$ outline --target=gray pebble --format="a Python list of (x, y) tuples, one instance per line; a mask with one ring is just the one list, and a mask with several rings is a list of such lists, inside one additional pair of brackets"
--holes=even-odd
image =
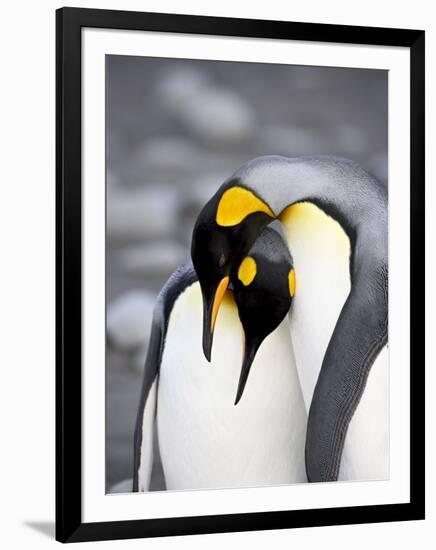
[(107, 310), (107, 334), (110, 344), (116, 349), (120, 351), (133, 351), (147, 343), (149, 338), (156, 296), (150, 292), (142, 290), (132, 290), (120, 296), (110, 303)]
[(173, 241), (158, 241), (149, 243), (142, 245), (133, 246), (123, 250), (120, 254), (120, 258), (123, 269), (130, 274), (148, 277), (167, 277), (181, 264), (187, 261), (189, 256), (189, 251), (184, 247)]
[(111, 190), (107, 197), (107, 230), (109, 239), (121, 241), (140, 240), (167, 237), (175, 233), (177, 229), (177, 219), (178, 197), (177, 192), (162, 188), (157, 186), (156, 188), (137, 189), (126, 191)]
[(157, 173), (161, 176), (183, 175), (190, 174), (195, 170), (201, 157), (201, 153), (198, 148), (186, 139), (175, 137), (166, 137), (162, 136), (147, 140), (137, 147), (132, 156), (131, 163), (131, 167), (137, 171), (143, 177), (149, 178)]
[(204, 71), (197, 70), (192, 67), (181, 67), (177, 69), (173, 68), (162, 73), (157, 89), (157, 94), (160, 99), (164, 101), (165, 105), (176, 111), (183, 109), (185, 103), (192, 95), (200, 93), (200, 90), (207, 84), (207, 77)]
[(310, 129), (297, 126), (290, 126), (272, 125), (266, 127), (262, 133), (263, 148), (266, 154), (281, 154), (291, 156), (322, 153), (322, 139), (319, 138), (316, 131)]
[(338, 149), (344, 153), (342, 154), (358, 154), (360, 155), (366, 151), (369, 144), (366, 141), (365, 136), (362, 131), (358, 126), (350, 124), (344, 124), (339, 126), (337, 131), (338, 141)]
[(209, 87), (201, 89), (199, 94), (192, 95), (184, 102), (183, 109), (180, 110), (180, 114), (185, 123), (199, 138), (224, 144), (238, 144), (251, 138), (255, 125), (255, 114), (245, 99), (241, 96), (224, 88)]
[(194, 178), (192, 182), (188, 187), (187, 192), (184, 196), (184, 207), (192, 208), (196, 211), (204, 206), (215, 193), (221, 185), (225, 182), (228, 177), (228, 173), (224, 172), (208, 173), (206, 172)]

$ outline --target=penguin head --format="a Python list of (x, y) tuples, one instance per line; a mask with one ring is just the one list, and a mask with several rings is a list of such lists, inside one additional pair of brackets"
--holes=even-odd
[(222, 186), (203, 208), (198, 217), (193, 232), (191, 250), (192, 261), (201, 287), (203, 300), (203, 350), (206, 357), (210, 362), (215, 321), (222, 299), (229, 284), (232, 271), (247, 254), (262, 229), (271, 221), (274, 216), (269, 208), (248, 189), (239, 185), (234, 181), (230, 181)]
[(295, 274), (292, 257), (287, 246), (279, 234), (274, 229), (266, 228), (244, 258), (237, 269), (232, 271), (231, 280), (238, 311), (245, 337), (242, 367), (236, 396), (235, 405), (239, 402), (243, 393), (253, 361), (259, 348), (266, 337), (276, 329), (290, 310), (295, 291)]

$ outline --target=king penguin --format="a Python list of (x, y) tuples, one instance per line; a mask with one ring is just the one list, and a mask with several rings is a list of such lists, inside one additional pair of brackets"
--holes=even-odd
[(159, 450), (167, 490), (183, 490), (289, 484), (307, 481), (304, 460), (307, 414), (294, 359), (289, 327), (289, 313), (296, 288), (296, 275), (288, 248), (275, 230), (266, 227), (241, 263), (229, 274), (230, 291), (227, 284), (220, 301), (221, 306), (214, 319), (215, 342), (212, 365), (204, 358), (201, 345), (203, 322), (202, 293), (192, 264), (185, 264), (171, 276), (157, 299), (135, 432), (134, 491), (148, 491), (154, 455), (159, 451), (153, 445), (153, 427), (156, 420)]

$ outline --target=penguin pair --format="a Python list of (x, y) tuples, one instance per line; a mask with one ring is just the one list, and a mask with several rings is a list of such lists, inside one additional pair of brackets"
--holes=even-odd
[[(389, 478), (388, 351), (388, 227), (387, 188), (351, 160), (326, 156), (298, 157), (267, 156), (251, 160), (234, 173), (204, 206), (194, 227), (191, 255), (194, 267), (177, 273), (167, 286), (157, 306), (137, 430), (141, 458), (136, 460), (140, 480), (147, 480), (148, 451), (152, 430), (144, 428), (155, 416), (156, 372), (160, 364), (158, 422), (159, 439), (167, 472), (177, 472), (169, 486), (179, 486), (184, 472), (187, 489), (199, 486), (233, 486), (267, 484), (299, 478), (300, 433), (296, 426), (306, 426), (299, 404), (301, 395), (296, 366), (308, 413), (305, 451), (306, 471), (309, 482)], [(225, 378), (230, 365), (237, 365), (235, 337), (240, 326), (234, 302), (231, 309), (226, 288), (241, 268), (241, 281), (250, 279), (254, 267), (244, 260), (264, 230), (274, 219), (283, 223), (287, 244), (291, 248), (300, 284), (290, 320), (285, 319), (258, 350), (256, 361), (259, 366), (250, 376), (250, 390), (233, 410), (242, 413), (236, 417), (222, 409), (237, 375)], [(202, 339), (204, 356), (210, 361), (214, 332), (213, 369), (191, 369), (206, 362), (198, 352), (197, 340)], [(228, 437), (225, 446), (213, 446), (236, 425), (235, 446)], [(242, 368), (237, 398), (242, 393), (249, 369)], [(256, 461), (253, 475), (242, 476), (241, 472)], [(256, 352), (256, 337), (247, 347), (246, 356)], [(269, 477), (270, 465), (287, 474)], [(179, 450), (182, 463), (169, 464)], [(259, 433), (250, 427), (250, 417), (258, 423)], [(257, 437), (259, 443), (254, 450), (248, 444)], [(259, 331), (264, 318), (252, 323)], [(202, 468), (208, 469), (209, 477), (203, 478)], [(172, 455), (170, 436), (174, 436), (174, 451)], [(275, 315), (273, 306), (264, 315)], [(199, 447), (198, 455), (192, 455), (192, 448)], [(203, 308), (202, 322), (197, 312)], [(289, 289), (295, 284), (289, 276)], [(261, 453), (269, 449), (268, 459)]]
[[(167, 489), (198, 489), (286, 484), (307, 481), (304, 463), (304, 447), (307, 418), (291, 342), (288, 317), (296, 287), (296, 279), (291, 254), (279, 234), (273, 229), (265, 228), (241, 262), (235, 266), (217, 291), (218, 306), (211, 309), (211, 321), (215, 339), (211, 365), (205, 358), (201, 346), (204, 298), (192, 264), (187, 264), (176, 271), (163, 288), (156, 302), (135, 433), (134, 491), (148, 491), (154, 458), (159, 451)], [(159, 449), (154, 448), (153, 429), (156, 424)], [(250, 371), (250, 382), (245, 390)]]

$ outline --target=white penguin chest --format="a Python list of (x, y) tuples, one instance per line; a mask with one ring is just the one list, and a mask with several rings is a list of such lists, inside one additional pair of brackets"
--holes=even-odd
[(300, 203), (290, 207), (283, 213), (281, 218), (285, 226), (287, 240), (293, 256), (296, 275), (296, 289), (291, 318), (291, 330), (298, 369), (306, 406), (309, 410), (313, 394), (325, 353), (339, 316), (350, 291), (351, 285), (349, 268), (350, 250), (350, 242), (344, 231), (338, 223), (313, 204), (307, 203)]
[(161, 457), (168, 489), (185, 489), (252, 486), (292, 483), (306, 481), (304, 462), (304, 448), (306, 428), (306, 413), (293, 355), (288, 318), (263, 343), (254, 361), (243, 397), (236, 407), (234, 403), (242, 359), (242, 330), (231, 292), (224, 299), (216, 324), (211, 364), (204, 358), (201, 346), (202, 320), (201, 292), (197, 283), (187, 289), (178, 299), (171, 314), (161, 363), (158, 394), (157, 423)]

